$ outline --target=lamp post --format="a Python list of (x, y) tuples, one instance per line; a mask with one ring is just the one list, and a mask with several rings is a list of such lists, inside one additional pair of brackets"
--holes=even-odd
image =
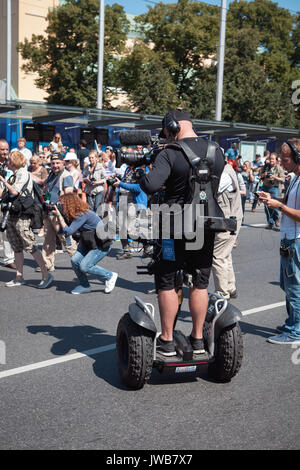
[(224, 66), (225, 47), (226, 25), (227, 4), (227, 0), (222, 0), (220, 16), (220, 28), (219, 39), (218, 62), (217, 84), (216, 107), (216, 115), (215, 117), (217, 121), (222, 121), (222, 108), (223, 88)]
[(97, 108), (102, 110), (103, 96), (103, 73), (104, 51), (104, 18), (105, 14), (104, 7), (104, 0), (99, 0), (99, 33), (98, 56), (98, 67), (97, 90)]
[(6, 101), (9, 101), (11, 98), (11, 0), (7, 0), (7, 40), (6, 42), (7, 48), (6, 73)]

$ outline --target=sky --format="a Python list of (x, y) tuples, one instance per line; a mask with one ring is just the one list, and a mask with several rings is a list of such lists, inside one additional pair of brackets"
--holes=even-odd
[[(105, 4), (112, 5), (113, 3), (117, 3), (123, 6), (126, 12), (126, 13), (138, 15), (147, 12), (148, 10), (147, 6), (155, 6), (155, 3), (159, 3), (159, 0), (105, 0)], [(300, 10), (300, 4), (299, 0), (277, 0), (277, 1), (278, 5), (287, 9), (292, 10), (291, 12), (294, 13)], [(209, 1), (201, 0), (206, 3), (221, 6), (221, 0), (207, 0)], [(161, 0), (165, 3), (176, 3), (176, 0)], [(231, 0), (227, 0), (227, 8), (228, 6)]]

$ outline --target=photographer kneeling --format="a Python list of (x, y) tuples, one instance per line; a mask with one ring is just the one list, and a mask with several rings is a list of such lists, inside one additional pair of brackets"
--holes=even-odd
[(16, 278), (6, 283), (6, 287), (13, 287), (25, 284), (23, 279), (24, 251), (32, 254), (40, 269), (42, 274), (42, 280), (37, 287), (42, 289), (47, 288), (53, 281), (53, 276), (48, 273), (46, 266), (41, 253), (38, 249), (35, 240), (35, 236), (31, 228), (31, 216), (21, 211), (17, 210), (17, 205), (21, 207), (18, 200), (21, 196), (26, 195), (33, 196), (33, 184), (31, 176), (27, 169), (26, 162), (26, 157), (18, 151), (12, 151), (8, 157), (8, 168), (14, 173), (7, 182), (1, 175), (0, 180), (4, 184), (6, 194), (2, 194), (2, 199), (10, 206), (6, 230), (7, 238), (11, 245), (15, 255), (16, 273)]
[(101, 220), (99, 216), (90, 209), (89, 205), (73, 193), (69, 193), (60, 197), (59, 200), (62, 205), (63, 217), (56, 205), (52, 213), (57, 216), (59, 223), (57, 230), (61, 230), (65, 236), (75, 235), (77, 231), (80, 236), (79, 244), (71, 259), (72, 266), (79, 281), (79, 285), (70, 292), (73, 294), (79, 294), (91, 292), (90, 285), (86, 274), (91, 274), (96, 276), (101, 280), (105, 282), (105, 293), (109, 293), (114, 289), (118, 274), (107, 270), (97, 265), (98, 262), (107, 255), (111, 248), (111, 240), (102, 241), (96, 237), (96, 229)]

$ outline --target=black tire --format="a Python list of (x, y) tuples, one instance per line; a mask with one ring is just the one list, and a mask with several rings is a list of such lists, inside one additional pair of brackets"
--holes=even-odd
[(153, 362), (153, 340), (154, 334), (138, 325), (131, 320), (129, 313), (126, 313), (120, 320), (117, 328), (116, 345), (117, 363), (119, 372), (122, 380), (128, 387), (136, 390), (142, 388), (149, 379), (151, 374)]
[(237, 323), (224, 329), (221, 333), (216, 343), (216, 350), (215, 361), (209, 364), (208, 373), (210, 377), (220, 382), (229, 382), (238, 372), (242, 364), (243, 352), (243, 342), (242, 335), (239, 324)]

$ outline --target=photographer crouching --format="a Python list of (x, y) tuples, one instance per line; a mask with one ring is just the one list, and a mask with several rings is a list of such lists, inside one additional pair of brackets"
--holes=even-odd
[[(7, 238), (11, 245), (15, 255), (16, 273), (16, 278), (6, 283), (6, 287), (14, 287), (24, 285), (23, 273), (24, 257), (23, 251), (31, 253), (40, 268), (42, 275), (42, 280), (37, 288), (43, 289), (49, 287), (53, 280), (53, 276), (48, 272), (41, 253), (38, 249), (35, 240), (35, 236), (30, 226), (32, 216), (26, 214), (26, 210), (22, 204), (21, 197), (27, 197), (27, 204), (32, 199), (33, 203), (33, 184), (31, 176), (27, 169), (27, 164), (26, 157), (18, 151), (12, 151), (8, 157), (8, 167), (13, 173), (7, 182), (1, 175), (0, 180), (5, 187), (4, 193), (2, 194), (2, 210), (6, 211), (5, 217), (7, 221), (6, 231)], [(4, 204), (7, 208), (3, 208)]]
[(52, 213), (57, 217), (56, 230), (67, 237), (73, 235), (79, 242), (77, 249), (71, 259), (71, 263), (80, 284), (70, 292), (73, 294), (81, 294), (91, 292), (90, 285), (86, 274), (92, 274), (105, 283), (105, 293), (109, 293), (114, 289), (118, 274), (107, 270), (96, 264), (107, 255), (111, 248), (112, 240), (100, 240), (97, 236), (97, 227), (100, 222), (101, 225), (101, 219), (95, 212), (91, 210), (89, 205), (73, 193), (62, 195), (59, 199), (61, 206), (61, 212), (56, 204)]
[(268, 338), (267, 341), (276, 344), (285, 344), (296, 345), (300, 344), (300, 139), (295, 139), (284, 143), (281, 148), (281, 160), (283, 167), (287, 172), (295, 174), (290, 183), (283, 200), (273, 198), (269, 192), (263, 191), (258, 192), (259, 197), (265, 204), (269, 210), (277, 210), (281, 212), (282, 216), (280, 228), (281, 236), (280, 258), (281, 262), (280, 267), (280, 286), (284, 291), (286, 295), (286, 307), (288, 316), (283, 326), (277, 327), (278, 335)]

